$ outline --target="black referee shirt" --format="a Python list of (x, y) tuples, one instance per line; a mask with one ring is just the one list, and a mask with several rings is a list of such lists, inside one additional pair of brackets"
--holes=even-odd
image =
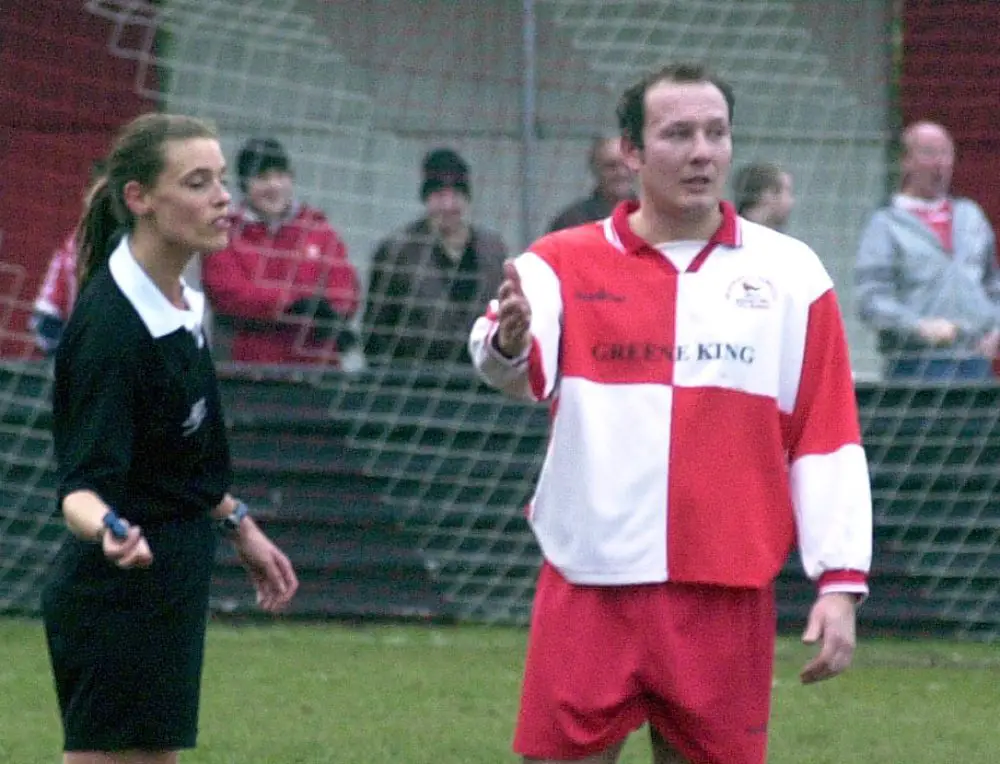
[(198, 516), (213, 510), (232, 482), (230, 458), (213, 362), (203, 332), (204, 296), (184, 286), (188, 310), (175, 308), (134, 260), (126, 237), (113, 253), (107, 265), (96, 272), (76, 303), (56, 354), (53, 399), (53, 435), (59, 475), (58, 501), (78, 489), (91, 489), (131, 523), (146, 526), (159, 522)]

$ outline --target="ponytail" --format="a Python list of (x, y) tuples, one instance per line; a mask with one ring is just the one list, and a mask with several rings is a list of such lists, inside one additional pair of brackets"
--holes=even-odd
[(135, 221), (123, 198), (124, 189), (128, 183), (134, 181), (144, 188), (154, 187), (164, 167), (163, 145), (168, 141), (198, 138), (218, 139), (214, 127), (193, 117), (156, 113), (149, 113), (135, 118), (121, 129), (104, 163), (103, 172), (90, 187), (84, 201), (84, 210), (75, 234), (77, 250), (77, 274), (80, 293), (96, 272), (107, 263), (119, 240), (121, 232), (131, 230)]
[(83, 214), (76, 230), (77, 260), (77, 273), (81, 293), (91, 277), (109, 258), (117, 242), (116, 234), (123, 224), (118, 218), (113, 191), (106, 177), (98, 179), (87, 194)]

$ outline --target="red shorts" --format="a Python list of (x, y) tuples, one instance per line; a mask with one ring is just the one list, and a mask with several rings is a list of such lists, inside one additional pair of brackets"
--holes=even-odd
[(692, 764), (763, 764), (766, 756), (776, 622), (773, 587), (758, 590), (672, 583), (601, 587), (570, 584), (547, 562), (542, 567), (535, 596), (519, 718), (514, 743), (515, 753), (539, 759), (572, 760), (593, 755), (620, 741), (647, 721)]

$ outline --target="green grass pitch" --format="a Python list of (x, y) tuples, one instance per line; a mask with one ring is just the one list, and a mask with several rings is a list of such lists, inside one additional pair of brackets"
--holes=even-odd
[[(514, 628), (389, 626), (367, 627), (284, 623), (240, 626), (215, 622), (209, 629), (199, 748), (182, 756), (183, 764), (370, 764), (375, 761), (402, 764), (490, 764), (516, 760), (509, 748), (518, 695), (526, 631)], [(1000, 659), (994, 646), (930, 641), (869, 640), (861, 644), (855, 667), (846, 676), (813, 688), (799, 685), (795, 675), (810, 651), (789, 638), (779, 643), (771, 733), (770, 764), (890, 764), (994, 763), (1000, 760), (996, 727), (1000, 702)], [(59, 761), (60, 734), (41, 627), (37, 621), (0, 620), (0, 763), (49, 764)], [(631, 739), (622, 760), (626, 764), (649, 762), (645, 738), (642, 732)]]

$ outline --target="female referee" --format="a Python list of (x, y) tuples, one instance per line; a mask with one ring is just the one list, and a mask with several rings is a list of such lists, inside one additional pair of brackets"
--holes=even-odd
[(60, 551), (43, 594), (43, 617), (64, 730), (64, 764), (175, 764), (179, 750), (195, 746), (210, 581), (219, 530), (229, 535), (249, 572), (263, 610), (280, 611), (299, 586), (290, 562), (247, 515), (247, 507), (229, 494), (231, 467), (214, 367), (202, 328), (204, 297), (186, 286), (180, 275), (195, 252), (214, 252), (227, 244), (229, 194), (224, 184), (225, 161), (214, 131), (203, 122), (184, 116), (147, 114), (124, 126), (107, 159), (106, 175), (93, 186), (77, 233), (81, 293), (56, 354), (53, 399), (53, 434), (59, 474), (58, 502), (72, 535)]

